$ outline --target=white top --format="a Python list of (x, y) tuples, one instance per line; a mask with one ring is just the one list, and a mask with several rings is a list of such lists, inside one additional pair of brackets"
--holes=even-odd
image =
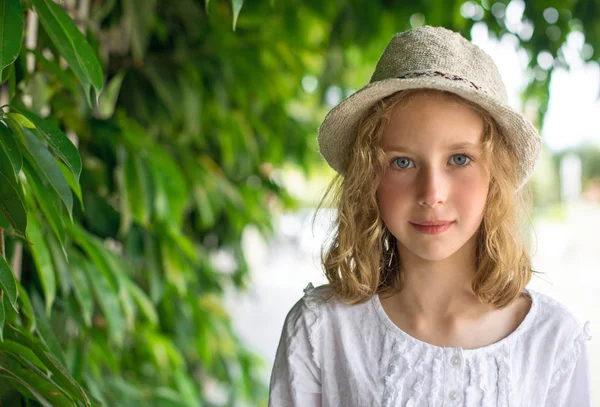
[(271, 376), (269, 407), (293, 406), (308, 407), (420, 406), (557, 407), (591, 407), (589, 362), (586, 341), (590, 339), (589, 322), (582, 327), (568, 310), (555, 300), (541, 293), (527, 289), (532, 299), (532, 305), (526, 317), (513, 333), (496, 343), (472, 350), (435, 346), (410, 336), (393, 323), (385, 312), (377, 294), (361, 305), (347, 306), (335, 299), (326, 302), (322, 300), (329, 289), (326, 285), (315, 288), (309, 284), (302, 299), (295, 304), (286, 317)]

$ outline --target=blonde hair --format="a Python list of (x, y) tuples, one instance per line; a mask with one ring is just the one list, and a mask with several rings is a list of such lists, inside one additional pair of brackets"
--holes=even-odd
[(520, 223), (523, 215), (527, 215), (529, 192), (525, 187), (517, 190), (518, 176), (514, 157), (499, 128), (489, 113), (477, 105), (454, 94), (435, 90), (413, 89), (398, 92), (379, 101), (360, 122), (351, 155), (344, 173), (336, 176), (329, 185), (317, 208), (318, 213), (328, 197), (337, 210), (337, 218), (331, 231), (332, 239), (321, 247), (321, 259), (332, 295), (349, 305), (363, 303), (377, 293), (395, 293), (402, 289), (402, 275), (401, 264), (395, 238), (382, 221), (376, 194), (384, 172), (386, 159), (380, 144), (384, 128), (389, 121), (391, 111), (398, 103), (405, 103), (417, 92), (434, 92), (446, 94), (480, 114), (484, 123), (483, 145), (485, 154), (490, 167), (490, 183), (482, 223), (477, 233), (476, 270), (472, 287), (479, 300), (502, 308), (508, 305), (520, 294), (531, 278), (533, 271)]

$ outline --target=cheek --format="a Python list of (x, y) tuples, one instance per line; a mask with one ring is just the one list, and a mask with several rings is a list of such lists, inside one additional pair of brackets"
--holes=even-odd
[[(389, 171), (382, 179), (378, 190), (383, 194), (391, 196), (396, 195), (397, 198), (404, 196), (408, 193), (413, 190), (413, 186), (416, 181), (413, 177), (408, 174), (400, 174), (395, 172)], [(398, 191), (403, 191), (403, 193), (399, 195)]]
[(487, 197), (489, 185), (489, 176), (485, 172), (468, 174), (467, 174), (457, 183), (458, 187), (455, 191), (454, 201), (463, 208), (478, 214), (482, 213)]
[(394, 201), (394, 198), (392, 192), (393, 190), (386, 181), (383, 181), (378, 188), (377, 193), (377, 197), (379, 205), (381, 216), (385, 218), (385, 214), (388, 212), (390, 207)]
[(398, 232), (400, 226), (411, 211), (411, 202), (415, 200), (411, 195), (409, 188), (395, 180), (389, 181), (383, 181), (378, 190), (378, 196), (380, 215), (383, 222), (390, 231), (394, 232)]
[[(407, 184), (398, 178), (390, 176), (383, 179), (377, 191), (377, 195), (380, 203), (380, 208), (382, 212), (392, 210), (392, 209), (401, 207), (410, 200), (409, 193), (410, 189)], [(401, 194), (400, 191), (404, 191)]]

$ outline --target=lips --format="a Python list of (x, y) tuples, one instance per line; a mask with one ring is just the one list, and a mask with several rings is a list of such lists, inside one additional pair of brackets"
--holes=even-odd
[(409, 222), (412, 226), (420, 232), (426, 234), (433, 235), (442, 233), (449, 229), (454, 223), (454, 221), (439, 220), (437, 221), (421, 221)]
[(443, 226), (453, 222), (454, 221), (444, 220), (435, 220), (431, 221), (411, 221), (412, 224), (422, 226)]

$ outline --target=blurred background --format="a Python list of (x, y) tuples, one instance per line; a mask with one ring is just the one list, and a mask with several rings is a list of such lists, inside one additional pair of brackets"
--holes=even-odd
[[(529, 285), (567, 304), (581, 322), (591, 321), (592, 339), (589, 343), (596, 406), (600, 406), (600, 303), (599, 249), (600, 205), (600, 53), (600, 0), (493, 1), (295, 0), (179, 0), (175, 2), (152, 0), (0, 0), (0, 81), (0, 136), (16, 141), (22, 154), (22, 168), (6, 141), (0, 144), (17, 174), (9, 189), (0, 189), (3, 267), (0, 261), (0, 323), (5, 339), (0, 349), (0, 399), (7, 405), (19, 405), (24, 398), (51, 405), (159, 406), (266, 406), (269, 376), (285, 316), (308, 283), (325, 284), (318, 253), (335, 213), (326, 207), (311, 225), (314, 209), (334, 173), (317, 154), (316, 131), (328, 110), (367, 83), (383, 48), (396, 32), (427, 24), (452, 28), (488, 52), (497, 64), (506, 85), (510, 104), (524, 113), (541, 131), (545, 148), (530, 183), (534, 198), (532, 247), (537, 275)], [(12, 297), (11, 279), (1, 271), (12, 271), (20, 297)], [(27, 217), (27, 238), (15, 212)], [(30, 352), (14, 344), (27, 342)]]

